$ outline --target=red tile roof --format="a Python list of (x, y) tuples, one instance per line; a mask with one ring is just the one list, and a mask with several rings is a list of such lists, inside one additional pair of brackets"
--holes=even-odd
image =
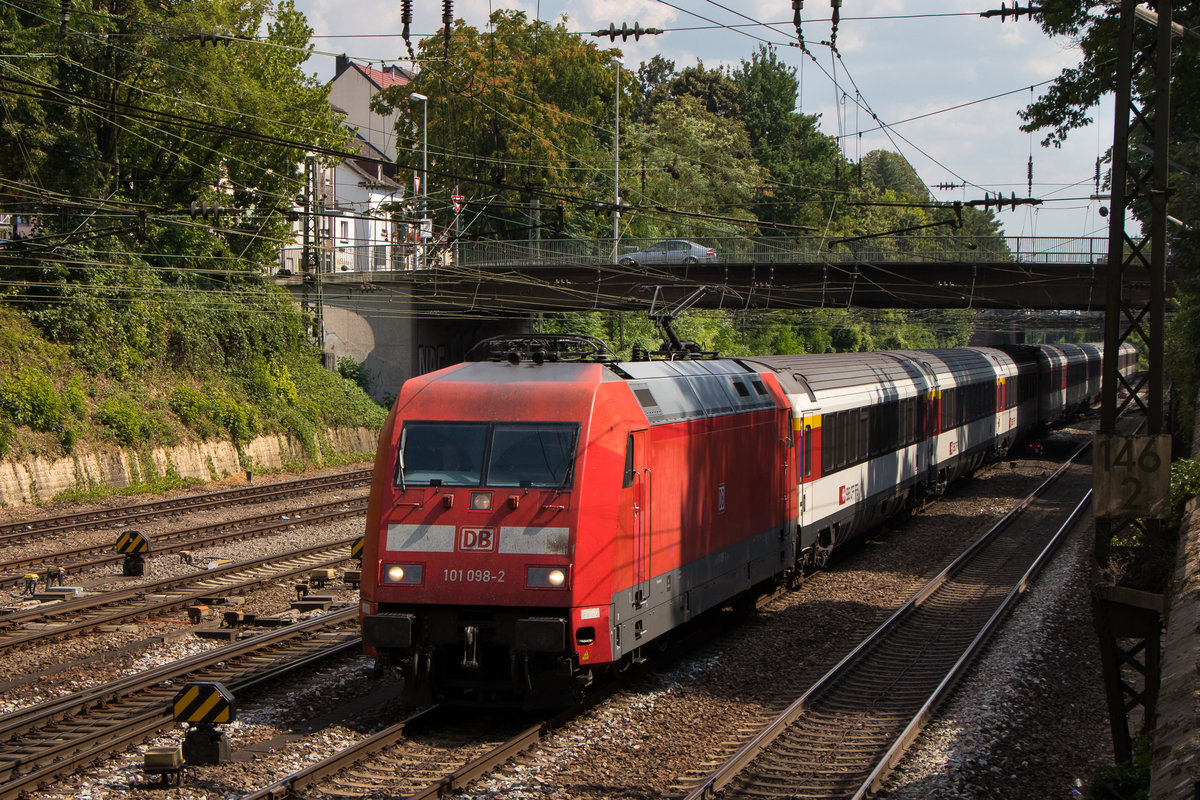
[(396, 85), (404, 85), (412, 81), (412, 74), (399, 67), (386, 67), (382, 70), (369, 66), (365, 66), (355, 63), (354, 66), (359, 70), (381, 90)]

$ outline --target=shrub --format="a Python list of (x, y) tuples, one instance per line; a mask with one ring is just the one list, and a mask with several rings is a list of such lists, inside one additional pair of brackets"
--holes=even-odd
[(1185, 507), (1188, 501), (1200, 494), (1200, 461), (1189, 459), (1178, 459), (1170, 464), (1170, 497), (1172, 517), (1170, 523), (1171, 529), (1177, 529), (1182, 520)]
[(154, 432), (153, 426), (140, 407), (126, 396), (105, 399), (96, 415), (96, 419), (113, 433), (118, 441), (126, 445), (133, 445), (142, 441), (150, 441)]
[(74, 417), (80, 420), (86, 419), (88, 411), (86, 401), (86, 393), (78, 376), (70, 378), (63, 394), (64, 402), (67, 408)]
[(185, 384), (178, 384), (172, 392), (169, 403), (171, 408), (188, 427), (194, 427), (197, 422), (209, 415), (210, 408), (208, 398), (198, 390)]
[(341, 377), (351, 381), (360, 387), (364, 393), (370, 394), (370, 377), (365, 368), (364, 364), (360, 363), (349, 357), (340, 357), (337, 362), (337, 371)]
[(232, 398), (223, 395), (213, 399), (211, 413), (213, 421), (228, 432), (234, 444), (239, 446), (249, 441), (258, 430), (258, 423), (257, 416), (251, 408), (244, 407)]
[(250, 366), (245, 383), (248, 394), (255, 403), (265, 410), (295, 406), (299, 399), (298, 389), (291, 376), (288, 366), (272, 360), (258, 359)]
[(4, 381), (0, 386), (0, 409), (18, 425), (26, 425), (36, 430), (45, 431), (55, 430), (61, 424), (62, 410), (62, 403), (50, 379), (38, 370), (33, 368), (26, 368), (13, 378)]
[(60, 445), (65, 453), (71, 453), (77, 440), (78, 436), (77, 432), (74, 427), (69, 425), (62, 428), (58, 431), (58, 437)]

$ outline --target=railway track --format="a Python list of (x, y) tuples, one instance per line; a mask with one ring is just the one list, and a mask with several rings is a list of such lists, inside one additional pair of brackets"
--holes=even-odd
[(1090, 469), (1073, 458), (1016, 508), (1008, 514), (821, 679), (699, 783), (690, 787), (686, 799), (775, 797), (860, 798), (875, 792), (983, 646), (1033, 577), (1077, 519), (1090, 498)]
[(258, 503), (281, 499), (315, 490), (358, 486), (371, 481), (372, 470), (364, 469), (339, 474), (289, 480), (262, 485), (197, 494), (106, 509), (84, 511), (0, 525), (0, 543), (27, 540), (31, 534), (51, 534), (108, 527), (161, 517), (247, 503)]
[(308, 573), (312, 569), (340, 564), (350, 558), (349, 549), (357, 536), (337, 541), (268, 556), (261, 558), (129, 588), (42, 605), (37, 608), (0, 615), (0, 654), (7, 650), (81, 634), (102, 627), (163, 614), (214, 598), (243, 594), (263, 584)]
[[(286, 512), (275, 512), (189, 528), (157, 535), (153, 542), (153, 555), (160, 555), (207, 547), (231, 540), (266, 535), (300, 524), (313, 524), (365, 514), (367, 499), (364, 495), (357, 498), (337, 500), (305, 507)], [(52, 565), (72, 573), (122, 562), (126, 556), (111, 552), (115, 545), (110, 542), (0, 562), (0, 587), (16, 586), (22, 581), (24, 572), (30, 568), (43, 569)]]
[(241, 800), (277, 800), (306, 796), (309, 791), (343, 798), (384, 796), (409, 800), (434, 800), (466, 788), (470, 783), (490, 773), (626, 687), (635, 676), (631, 675), (604, 687), (580, 703), (549, 718), (524, 723), (510, 712), (490, 712), (438, 706), (427, 708), (273, 784), (242, 796)]
[(67, 775), (90, 762), (174, 725), (171, 704), (182, 683), (194, 681), (218, 681), (232, 692), (243, 692), (300, 672), (325, 659), (357, 650), (362, 645), (357, 630), (357, 608), (349, 608), (217, 649), (97, 687), (0, 716), (0, 800), (36, 796), (38, 788)]

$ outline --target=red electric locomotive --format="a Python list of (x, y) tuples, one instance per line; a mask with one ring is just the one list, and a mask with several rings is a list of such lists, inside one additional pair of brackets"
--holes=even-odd
[(570, 701), (596, 673), (692, 618), (795, 563), (787, 520), (795, 518), (794, 491), (788, 490), (789, 405), (777, 381), (733, 360), (546, 363), (535, 344), (531, 358), (465, 363), (406, 381), (381, 435), (367, 524), (362, 591), (363, 639), (383, 664), (406, 660), (411, 695), (457, 701), (559, 705)]

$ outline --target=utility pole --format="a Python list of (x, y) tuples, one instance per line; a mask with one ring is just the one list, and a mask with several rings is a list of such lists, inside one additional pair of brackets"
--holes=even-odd
[[(1156, 37), (1142, 49), (1136, 49), (1137, 0), (1121, 0), (1116, 66), (1115, 107), (1101, 412), (1093, 459), (1095, 534), (1092, 585), (1094, 622), (1099, 640), (1116, 761), (1129, 763), (1133, 754), (1128, 712), (1141, 705), (1143, 729), (1153, 729), (1160, 676), (1160, 635), (1167, 574), (1155, 575), (1151, 568), (1134, 589), (1114, 577), (1113, 540), (1144, 542), (1123, 548), (1123, 556), (1146, 568), (1161, 539), (1163, 522), (1170, 514), (1169, 491), (1170, 433), (1164, 429), (1164, 321), (1166, 286), (1166, 240), (1172, 12), (1171, 0), (1157, 2)], [(1132, 384), (1118, 372), (1119, 347), (1140, 338), (1148, 357), (1146, 374)], [(1145, 416), (1146, 434), (1136, 435), (1117, 431), (1121, 411), (1137, 405)], [(1127, 212), (1137, 203), (1150, 206), (1150, 217), (1140, 237), (1131, 237), (1125, 230)], [(1141, 142), (1153, 142), (1150, 163), (1140, 173), (1129, 158), (1131, 134)], [(1155, 77), (1154, 94), (1141, 110), (1135, 105), (1132, 82), (1149, 72)], [(1125, 287), (1150, 284), (1150, 298), (1148, 306), (1134, 309), (1124, 298)], [(1131, 669), (1143, 676), (1141, 688), (1128, 679)]]
[(616, 72), (615, 116), (614, 153), (614, 205), (613, 228), (613, 244), (612, 263), (617, 264), (620, 259), (619, 243), (620, 233), (619, 229), (620, 217), (619, 168), (619, 131), (620, 81), (622, 65), (622, 60), (614, 57), (613, 62)]
[(317, 157), (309, 154), (306, 158), (306, 175), (303, 199), (303, 247), (301, 263), (302, 271), (302, 310), (313, 318), (312, 336), (323, 354), (325, 345), (321, 280), (322, 263), (324, 259), (324, 250), (321, 240), (321, 221), (324, 205), (322, 199)]

